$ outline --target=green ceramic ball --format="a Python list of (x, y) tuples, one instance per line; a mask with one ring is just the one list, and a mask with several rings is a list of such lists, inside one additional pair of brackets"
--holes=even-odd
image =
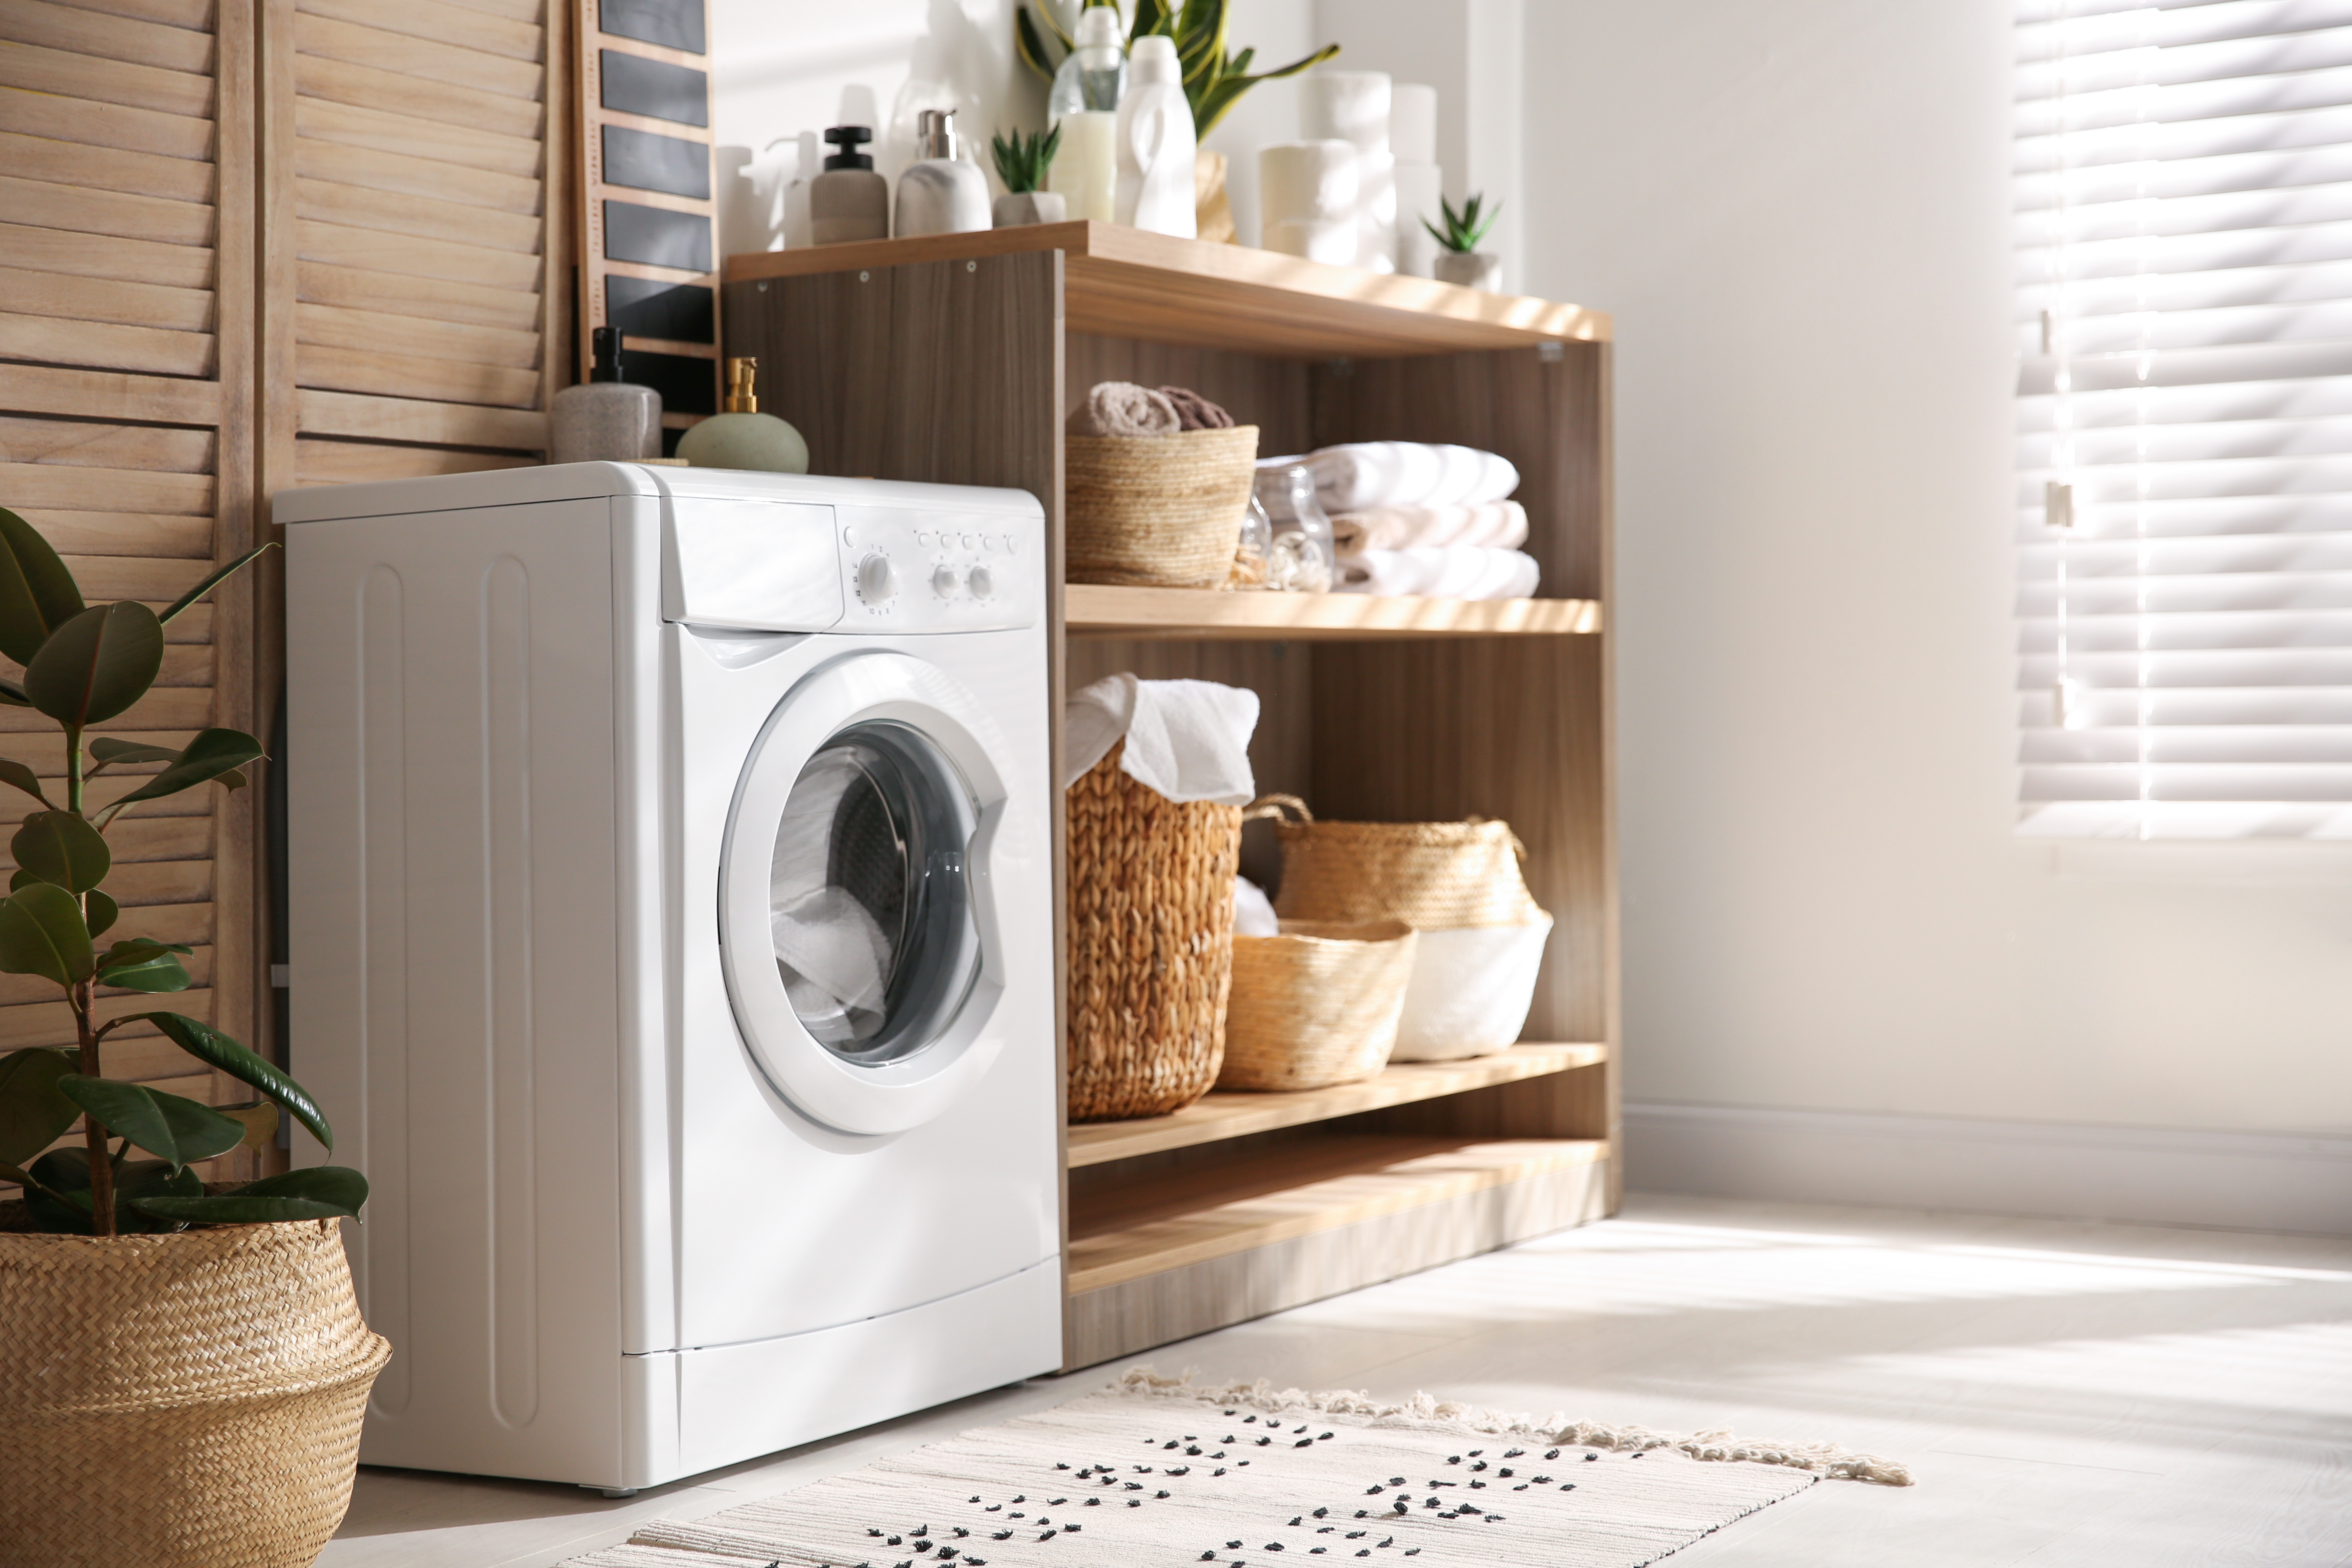
[(804, 474), (808, 471), (808, 449), (803, 437), (791, 424), (769, 414), (723, 413), (704, 419), (683, 433), (675, 452), (691, 467)]

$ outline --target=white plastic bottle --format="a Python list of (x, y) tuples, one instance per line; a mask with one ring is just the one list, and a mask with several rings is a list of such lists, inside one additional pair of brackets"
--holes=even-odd
[(1173, 38), (1150, 34), (1133, 42), (1130, 52), (1131, 83), (1118, 110), (1118, 221), (1142, 229), (1190, 238), (1197, 236), (1195, 195), (1196, 136)]
[(1120, 37), (1118, 10), (1109, 5), (1089, 5), (1079, 14), (1075, 47), (1058, 68), (1049, 99), (1049, 121), (1062, 128), (1061, 142), (1049, 172), (1046, 189), (1065, 196), (1068, 218), (1117, 222), (1118, 156), (1116, 147), (1118, 111), (1128, 80), (1128, 59)]

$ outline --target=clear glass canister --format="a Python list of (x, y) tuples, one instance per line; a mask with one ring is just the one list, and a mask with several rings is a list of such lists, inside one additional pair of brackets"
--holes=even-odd
[(1305, 464), (1276, 464), (1259, 468), (1255, 481), (1254, 500), (1265, 511), (1271, 531), (1265, 587), (1281, 591), (1322, 593), (1332, 589), (1336, 573), (1336, 553), (1331, 525), (1318, 501), (1313, 473)]
[(1265, 508), (1253, 494), (1240, 521), (1236, 553), (1228, 585), (1235, 590), (1255, 591), (1270, 589), (1273, 585), (1268, 580), (1272, 531)]

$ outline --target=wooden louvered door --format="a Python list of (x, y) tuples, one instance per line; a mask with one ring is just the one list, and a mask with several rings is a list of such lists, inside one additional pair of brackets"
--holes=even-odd
[[(255, 172), (254, 19), (250, 0), (6, 0), (0, 4), (0, 503), (23, 514), (65, 555), (90, 599), (138, 598), (162, 607), (254, 538), (253, 374)], [(142, 807), (114, 826), (111, 891), (125, 908), (118, 932), (193, 942), (195, 985), (166, 1005), (255, 1039), (261, 978), (255, 915), (256, 794), (205, 788)], [(161, 684), (104, 732), (174, 746), (213, 723), (257, 730), (249, 637), (226, 631), (252, 626), (252, 588), (244, 584), (173, 622)], [(244, 1097), (141, 1025), (110, 1037), (106, 1071), (216, 1103)], [(73, 1040), (72, 1017), (46, 981), (0, 975), (0, 1050)], [(0, 709), (0, 753), (61, 779), (65, 755), (53, 723), (21, 709)], [(0, 790), (0, 844), (30, 803)], [(102, 1002), (108, 1015), (151, 1008), (158, 999), (123, 993)], [(90, 797), (102, 804), (132, 785), (103, 776)]]
[(259, 0), (263, 12), (263, 490), (517, 466), (542, 459), (550, 396), (571, 381), (567, 100), (568, 10), (559, 0)]

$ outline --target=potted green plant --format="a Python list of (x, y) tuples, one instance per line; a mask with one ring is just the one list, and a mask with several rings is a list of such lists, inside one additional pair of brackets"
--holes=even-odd
[(1441, 196), (1442, 229), (1424, 217), (1422, 224), (1442, 247), (1433, 265), (1436, 279), (1475, 289), (1493, 290), (1499, 280), (1501, 258), (1477, 249), (1499, 213), (1500, 203), (1482, 211), (1484, 198), (1480, 193), (1471, 193), (1459, 212)]
[[(1129, 40), (1157, 33), (1174, 38), (1196, 134), (1202, 142), (1249, 89), (1262, 81), (1295, 77), (1339, 55), (1341, 47), (1336, 43), (1276, 69), (1251, 75), (1255, 48), (1244, 47), (1237, 56), (1228, 52), (1229, 0), (1136, 0)], [(1049, 83), (1075, 43), (1049, 6), (1039, 0), (1022, 0), (1015, 12), (1017, 51), (1032, 70)], [(1226, 156), (1203, 145), (1196, 153), (1195, 185), (1197, 234), (1202, 240), (1233, 241), (1235, 233), (1226, 185)], [(1086, 5), (1112, 5), (1113, 0), (1086, 0)]]
[[(367, 1184), (359, 1172), (326, 1165), (209, 1187), (191, 1167), (239, 1147), (272, 1144), (280, 1111), (331, 1149), (331, 1128), (310, 1095), (274, 1064), (200, 1018), (120, 1000), (188, 989), (187, 944), (115, 933), (138, 916), (107, 894), (110, 827), (140, 806), (205, 785), (241, 788), (264, 751), (252, 735), (215, 727), (175, 748), (90, 734), (144, 697), (161, 671), (167, 626), (260, 553), (258, 549), (208, 577), (160, 614), (139, 601), (89, 605), (59, 556), (22, 517), (0, 508), (0, 652), (24, 667), (21, 681), (0, 680), (0, 704), (43, 714), (64, 734), (62, 784), (20, 761), (0, 759), (0, 781), (34, 803), (9, 845), (16, 867), (0, 907), (0, 972), (48, 980), (72, 1020), (73, 1047), (28, 1047), (0, 1057), (0, 1175), (21, 1194), (0, 1211), (0, 1568), (136, 1563), (299, 1568), (313, 1562), (348, 1506), (363, 1404), (390, 1348), (360, 1322), (338, 1226), (363, 1205)], [(253, 1092), (248, 1103), (219, 1107), (103, 1074), (107, 1041), (138, 1024)]]
[(1047, 174), (1059, 147), (1062, 131), (1058, 124), (1041, 135), (1015, 131), (1009, 137), (1001, 132), (991, 139), (994, 163), (1006, 192), (992, 202), (992, 227), (1003, 227), (1066, 221), (1066, 197), (1045, 189)]

